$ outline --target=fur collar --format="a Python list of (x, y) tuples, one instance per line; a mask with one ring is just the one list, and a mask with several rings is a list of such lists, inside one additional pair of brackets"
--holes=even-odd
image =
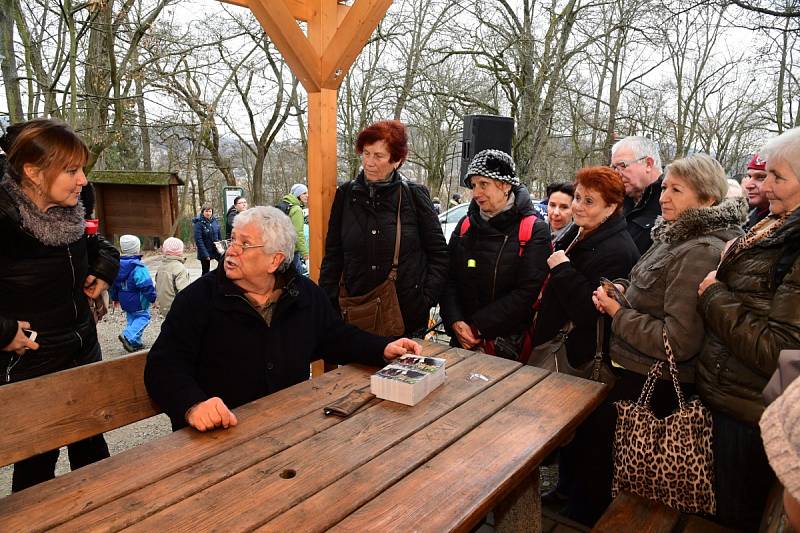
[(667, 222), (660, 215), (656, 220), (652, 232), (653, 240), (668, 243), (679, 242), (718, 231), (729, 230), (739, 230), (747, 217), (747, 204), (745, 198), (726, 198), (719, 204), (709, 207), (687, 209), (675, 222)]
[(83, 236), (85, 227), (83, 206), (80, 202), (74, 207), (54, 207), (45, 212), (40, 211), (11, 177), (5, 176), (0, 185), (9, 195), (16, 205), (22, 227), (29, 232), (38, 240), (46, 246), (61, 246), (68, 245), (78, 240)]

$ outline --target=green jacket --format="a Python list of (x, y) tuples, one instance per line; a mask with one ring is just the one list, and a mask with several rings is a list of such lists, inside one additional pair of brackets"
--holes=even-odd
[[(695, 382), (695, 362), (703, 344), (704, 326), (697, 307), (697, 288), (706, 275), (717, 267), (726, 242), (742, 234), (740, 227), (747, 215), (745, 199), (726, 199), (717, 206), (687, 210), (675, 222), (667, 223), (660, 217), (656, 220), (652, 233), (653, 244), (632, 269), (625, 294), (632, 306), (616, 313), (612, 321), (611, 358), (617, 363), (639, 374), (646, 374), (656, 361), (667, 360), (661, 331), (665, 326), (679, 369), (680, 381), (688, 383)], [(669, 379), (668, 373), (664, 372), (662, 378)]]
[(297, 233), (297, 239), (295, 245), (295, 251), (299, 252), (302, 258), (308, 258), (309, 254), (309, 248), (305, 238), (304, 227), (304, 223), (303, 204), (297, 197), (291, 194), (287, 194), (281, 199), (290, 205), (288, 214)]
[(779, 285), (775, 285), (775, 270), (783, 256), (788, 256), (786, 248), (800, 239), (800, 209), (797, 209), (775, 234), (736, 254), (726, 256), (716, 272), (718, 282), (708, 287), (699, 300), (699, 307), (706, 324), (706, 338), (696, 370), (697, 387), (702, 400), (711, 407), (746, 422), (756, 425), (764, 409), (763, 390), (776, 368), (780, 350), (800, 348), (800, 260), (795, 259)]

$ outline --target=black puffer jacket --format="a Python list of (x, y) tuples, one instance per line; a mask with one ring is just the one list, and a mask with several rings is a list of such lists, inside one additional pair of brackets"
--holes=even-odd
[(522, 257), (519, 256), (519, 228), (522, 217), (535, 214), (528, 191), (522, 186), (514, 188), (515, 202), (512, 208), (486, 221), (481, 218), (476, 201), (471, 203), (468, 212), (470, 227), (463, 237), (459, 236), (466, 217), (458, 223), (450, 240), (450, 266), (447, 287), (441, 303), (441, 314), (443, 322), (455, 345), (456, 340), (451, 328), (454, 322), (463, 321), (478, 329), (482, 336), (487, 339), (519, 333), (530, 325), (533, 305), (547, 272), (546, 261), (551, 252), (549, 227), (544, 221), (536, 220), (530, 240), (525, 247)]
[(422, 186), (412, 183), (401, 184), (401, 176), (396, 171), (390, 181), (373, 184), (366, 182), (362, 172), (354, 181), (343, 184), (337, 189), (330, 216), (325, 255), (321, 267), (319, 284), (327, 293), (334, 307), (338, 309), (339, 280), (343, 272), (345, 286), (349, 296), (359, 296), (367, 293), (385, 281), (391, 269), (395, 242), (398, 193), (403, 192), (401, 207), (401, 243), (396, 287), (406, 329), (405, 334), (410, 335), (427, 326), (429, 309), (437, 304), (444, 288), (447, 270), (447, 246), (427, 190)]
[(119, 265), (119, 252), (101, 236), (83, 236), (68, 245), (48, 247), (22, 227), (18, 207), (7, 191), (0, 187), (0, 296), (0, 348), (12, 341), (17, 331), (17, 321), (28, 321), (38, 334), (39, 349), (28, 351), (22, 357), (6, 352), (0, 352), (0, 368), (3, 372), (2, 383), (28, 379), (88, 362), (83, 359), (97, 342), (96, 329), (83, 288), (86, 275), (91, 274), (111, 284), (115, 280)]
[[(567, 321), (572, 321), (575, 327), (567, 340), (567, 352), (570, 363), (574, 366), (581, 365), (593, 357), (596, 347), (596, 325), (599, 314), (592, 301), (592, 293), (600, 284), (601, 276), (609, 279), (626, 278), (638, 259), (640, 254), (627, 229), (627, 225), (623, 216), (617, 215), (611, 217), (594, 231), (573, 246), (568, 255), (570, 261), (561, 264), (552, 269), (551, 276), (542, 299), (534, 340), (534, 347), (553, 338)], [(575, 238), (579, 229), (576, 225), (556, 243), (556, 249), (564, 251)], [(606, 320), (605, 341), (606, 348), (610, 335), (610, 322)]]
[[(735, 254), (728, 254), (718, 267), (716, 277), (720, 283), (711, 284), (699, 299), (698, 306), (706, 324), (706, 337), (696, 368), (696, 381), (699, 394), (708, 405), (740, 420), (756, 425), (764, 409), (762, 391), (776, 368), (780, 350), (800, 348), (800, 260), (797, 255), (800, 238), (800, 209), (797, 209), (774, 234)], [(778, 283), (776, 271), (780, 269), (785, 277)], [(780, 264), (787, 260), (792, 263)]]

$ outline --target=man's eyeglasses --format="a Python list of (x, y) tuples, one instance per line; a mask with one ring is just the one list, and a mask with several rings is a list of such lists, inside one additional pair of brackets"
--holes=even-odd
[(630, 166), (647, 158), (647, 156), (643, 156), (637, 159), (626, 161), (620, 161), (615, 163), (611, 163), (609, 166), (614, 170), (619, 171), (623, 171)]
[(229, 249), (235, 247), (239, 247), (243, 252), (248, 249), (253, 248), (260, 248), (266, 246), (266, 244), (245, 244), (231, 239), (228, 239), (215, 242), (215, 245), (220, 253), (223, 254)]

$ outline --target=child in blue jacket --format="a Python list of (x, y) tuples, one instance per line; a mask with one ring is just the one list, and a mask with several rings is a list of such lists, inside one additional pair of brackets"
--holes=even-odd
[(140, 253), (141, 245), (140, 240), (135, 235), (123, 235), (120, 239), (121, 256), (119, 273), (110, 291), (112, 301), (119, 302), (121, 309), (126, 312), (127, 326), (119, 338), (127, 352), (131, 352), (143, 349), (142, 334), (150, 321), (150, 305), (156, 301), (156, 289), (148, 269), (142, 261)]

